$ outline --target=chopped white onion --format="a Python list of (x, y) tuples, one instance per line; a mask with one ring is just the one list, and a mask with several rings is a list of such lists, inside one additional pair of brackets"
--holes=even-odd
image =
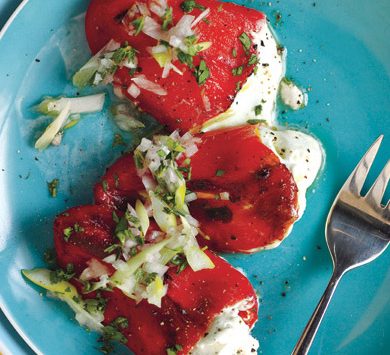
[(128, 88), (127, 90), (128, 94), (134, 98), (137, 98), (140, 94), (140, 90), (133, 82)]
[(192, 23), (191, 27), (195, 27), (201, 20), (208, 16), (210, 12), (210, 8), (208, 8), (204, 10)]
[(35, 147), (36, 149), (43, 150), (47, 148), (64, 125), (68, 118), (70, 114), (70, 102), (67, 102), (61, 112), (47, 128), (37, 141), (36, 140)]
[(86, 281), (89, 280), (99, 278), (104, 275), (107, 275), (109, 271), (107, 267), (98, 260), (96, 258), (92, 258), (87, 262), (88, 268), (84, 269), (80, 276), (80, 280)]
[(112, 254), (108, 256), (103, 259), (102, 260), (107, 263), (112, 264), (116, 261), (117, 258), (115, 254)]
[(197, 198), (197, 197), (196, 193), (192, 192), (191, 193), (186, 195), (185, 200), (186, 203), (189, 203), (196, 200)]
[(150, 49), (151, 53), (163, 53), (167, 52), (168, 49), (167, 48), (165, 45), (158, 45), (153, 47), (149, 47), (147, 48), (148, 52)]
[(140, 13), (144, 16), (150, 16), (150, 12), (146, 4), (144, 3), (136, 2), (136, 4), (135, 4), (137, 7)]
[[(199, 221), (190, 215), (187, 215), (186, 218), (189, 224), (197, 229), (200, 225)], [(196, 197), (196, 194), (195, 195)]]
[(57, 133), (51, 143), (54, 146), (59, 146), (61, 144), (63, 135), (60, 131), (59, 133)]
[(131, 79), (135, 84), (142, 89), (155, 93), (156, 95), (163, 96), (167, 95), (167, 91), (162, 87), (158, 84), (151, 81), (146, 78), (145, 75), (138, 75), (138, 76)]
[(142, 152), (146, 152), (152, 145), (152, 141), (146, 138), (142, 138), (141, 142), (137, 148), (138, 149)]
[(228, 200), (230, 199), (230, 195), (229, 192), (223, 192), (219, 194), (221, 200)]
[(183, 38), (190, 36), (194, 34), (193, 30), (191, 29), (193, 21), (194, 21), (195, 17), (192, 15), (183, 15), (174, 27), (169, 30), (171, 36), (174, 35), (179, 38)]
[(151, 0), (149, 4), (150, 11), (160, 17), (164, 16), (167, 6), (167, 1), (165, 0)]
[(146, 16), (144, 21), (144, 25), (141, 31), (150, 37), (151, 37), (157, 40), (166, 39), (166, 33), (162, 32), (161, 25), (158, 23), (152, 18), (148, 16)]
[(156, 184), (152, 177), (144, 175), (143, 177), (142, 175), (142, 182), (145, 187), (146, 190), (148, 191), (152, 190), (152, 191), (156, 188)]

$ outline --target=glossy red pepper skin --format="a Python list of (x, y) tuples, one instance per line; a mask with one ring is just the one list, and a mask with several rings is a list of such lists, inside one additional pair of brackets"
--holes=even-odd
[[(137, 49), (138, 67), (141, 68), (139, 74), (143, 74), (148, 79), (157, 83), (167, 91), (167, 95), (161, 96), (141, 89), (141, 94), (135, 99), (127, 93), (127, 89), (132, 82), (128, 69), (124, 68), (117, 71), (114, 81), (114, 85), (122, 89), (123, 93), (143, 110), (147, 112), (171, 129), (179, 129), (183, 132), (190, 130), (197, 131), (204, 122), (227, 110), (232, 103), (237, 90), (246, 80), (249, 75), (253, 72), (254, 66), (248, 63), (250, 56), (257, 51), (254, 47), (245, 50), (239, 39), (243, 32), (249, 35), (266, 25), (265, 16), (259, 11), (230, 3), (224, 3), (213, 0), (200, 0), (196, 2), (211, 10), (206, 21), (202, 21), (194, 28), (199, 38), (199, 42), (212, 42), (211, 47), (194, 57), (194, 66), (198, 66), (200, 61), (204, 60), (210, 72), (210, 77), (203, 85), (199, 86), (193, 73), (194, 69), (178, 61), (173, 63), (183, 72), (182, 76), (172, 70), (167, 78), (162, 78), (162, 69), (145, 48), (157, 45), (157, 41), (141, 32), (137, 37), (130, 35), (120, 19), (126, 11), (134, 4), (134, 0), (91, 0), (86, 17), (86, 33), (88, 42), (93, 53), (99, 51), (109, 40), (113, 39), (121, 43), (127, 42)], [(168, 0), (168, 6), (172, 7), (174, 25), (185, 14), (179, 6), (184, 0)], [(234, 75), (233, 70), (242, 66), (242, 74)], [(196, 17), (202, 12), (198, 9), (194, 9), (190, 14)], [(161, 21), (156, 16), (152, 15), (156, 20)]]
[[(249, 304), (248, 309), (240, 313), (243, 320), (251, 328), (257, 319), (258, 304), (255, 292), (248, 279), (222, 259), (211, 252), (206, 252), (215, 265), (214, 269), (202, 270), (194, 273), (189, 267), (177, 274), (177, 266), (171, 266), (166, 276), (166, 282), (168, 286), (168, 294), (163, 298), (161, 308), (151, 305), (144, 300), (138, 303), (124, 295), (119, 289), (115, 289), (111, 292), (103, 291), (102, 295), (107, 301), (104, 316), (104, 324), (108, 325), (118, 317), (126, 317), (130, 326), (122, 331), (127, 340), (127, 346), (136, 354), (165, 355), (167, 348), (180, 344), (183, 348), (180, 354), (185, 354), (202, 338), (213, 320), (224, 308), (233, 306), (241, 301), (248, 300)], [(112, 209), (104, 206), (91, 205), (73, 208), (58, 216), (55, 222), (55, 243), (59, 265), (64, 267), (67, 263), (71, 263), (76, 266), (76, 278), (87, 266), (87, 261), (91, 258), (95, 258), (102, 262), (102, 257), (107, 255), (105, 248), (116, 241), (113, 234), (115, 223), (112, 218)], [(79, 232), (72, 234), (68, 240), (64, 239), (63, 229), (77, 224), (80, 226)], [(74, 282), (77, 287), (81, 293), (80, 283)], [(88, 294), (83, 297), (92, 298), (94, 294)], [(115, 270), (111, 267), (110, 275)]]
[[(216, 197), (200, 198), (190, 204), (190, 212), (200, 223), (202, 232), (207, 236), (202, 242), (214, 250), (229, 252), (254, 252), (262, 248), (278, 244), (284, 237), (297, 218), (297, 187), (291, 173), (273, 152), (260, 142), (257, 129), (254, 125), (240, 128), (209, 133), (204, 135), (198, 151), (191, 159), (192, 177), (188, 184), (188, 188), (192, 191), (208, 193)], [(229, 193), (229, 200), (221, 200), (220, 193)]]
[(94, 190), (95, 204), (102, 204), (116, 207), (120, 209), (126, 209), (128, 203), (134, 204), (135, 201), (138, 196), (138, 192), (144, 190), (144, 187), (137, 173), (132, 153), (125, 154), (112, 165), (107, 170), (101, 181), (95, 185)]
[[(190, 203), (190, 213), (199, 220), (202, 233), (205, 237), (198, 236), (199, 243), (209, 246), (213, 251), (238, 252), (250, 253), (266, 247), (275, 246), (281, 241), (297, 218), (297, 187), (291, 173), (273, 152), (260, 142), (256, 126), (243, 127), (208, 133), (200, 136), (202, 140), (198, 151), (191, 159), (192, 175), (191, 179), (187, 184), (189, 190), (202, 193), (207, 198), (200, 198)], [(140, 181), (137, 175), (134, 180), (128, 181), (124, 189), (106, 194), (104, 198), (95, 195), (96, 201), (110, 201), (110, 205), (115, 205), (115, 199), (109, 199), (111, 195), (120, 195), (119, 201), (132, 201), (135, 192), (135, 186), (139, 187)], [(134, 161), (127, 155), (118, 160), (115, 164), (108, 169), (108, 176), (116, 174), (120, 177), (121, 171), (135, 171)], [(229, 193), (229, 200), (220, 200), (220, 193)], [(115, 191), (115, 186), (108, 184), (108, 191)], [(112, 181), (104, 175), (103, 180)]]

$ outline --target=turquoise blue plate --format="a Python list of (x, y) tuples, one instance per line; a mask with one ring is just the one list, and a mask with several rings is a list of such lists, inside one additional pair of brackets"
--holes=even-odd
[[(89, 56), (83, 32), (83, 17), (88, 1), (76, 0), (59, 1), (45, 0), (32, 0), (24, 2), (14, 20), (0, 38), (0, 307), (33, 351), (46, 354), (97, 354), (96, 334), (87, 332), (76, 324), (69, 309), (58, 301), (44, 297), (21, 277), (19, 269), (43, 266), (42, 252), (52, 245), (52, 223), (56, 214), (71, 206), (92, 202), (92, 187), (107, 165), (120, 155), (120, 148), (111, 148), (116, 129), (106, 114), (108, 105), (103, 113), (85, 116), (79, 124), (67, 132), (61, 146), (39, 153), (32, 147), (36, 134), (46, 124), (30, 109), (45, 95), (75, 95), (76, 91), (69, 83), (70, 76)], [(389, 24), (390, 3), (386, 1), (347, 0), (309, 1), (292, 0), (267, 2), (242, 1), (245, 5), (259, 8), (269, 16), (281, 41), (288, 49), (288, 74), (309, 91), (309, 106), (303, 111), (283, 114), (280, 120), (309, 130), (322, 140), (327, 154), (325, 170), (308, 196), (308, 208), (303, 218), (296, 225), (293, 232), (279, 248), (249, 256), (228, 256), (231, 262), (245, 270), (259, 293), (261, 302), (259, 320), (253, 332), (261, 344), (261, 352), (265, 354), (289, 354), (321, 295), (331, 274), (332, 264), (325, 244), (323, 231), (327, 212), (337, 191), (363, 153), (380, 133), (387, 135), (375, 167), (374, 176), (390, 155), (390, 114), (389, 107), (390, 77)], [(375, 261), (346, 275), (338, 289), (313, 346), (313, 354), (390, 354), (390, 255), (388, 251)], [(46, 183), (54, 178), (60, 178), (58, 198), (49, 197)]]

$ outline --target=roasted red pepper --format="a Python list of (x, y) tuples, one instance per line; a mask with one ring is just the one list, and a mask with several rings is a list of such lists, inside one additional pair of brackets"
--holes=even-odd
[[(239, 313), (243, 320), (250, 328), (257, 319), (258, 304), (255, 292), (248, 279), (222, 259), (207, 250), (207, 254), (215, 264), (215, 268), (194, 272), (188, 267), (181, 272), (177, 274), (177, 266), (172, 266), (166, 275), (166, 282), (168, 286), (168, 293), (162, 300), (161, 308), (150, 304), (145, 300), (138, 303), (124, 295), (119, 289), (100, 292), (107, 301), (104, 316), (104, 324), (108, 325), (119, 317), (126, 317), (129, 326), (121, 331), (127, 339), (127, 346), (137, 354), (166, 355), (166, 349), (178, 344), (182, 346), (181, 354), (187, 353), (203, 336), (213, 320), (224, 308), (232, 306), (247, 299), (250, 304), (247, 310)], [(95, 205), (72, 208), (56, 218), (55, 225), (55, 243), (59, 265), (64, 266), (72, 262), (76, 267), (76, 278), (87, 265), (87, 261), (93, 257), (103, 263), (101, 258), (106, 255), (105, 250), (108, 245), (114, 243), (115, 238), (113, 232), (115, 223), (112, 218), (112, 209)], [(72, 227), (76, 224), (80, 227), (68, 238), (64, 238), (64, 229)], [(85, 298), (90, 298), (92, 294), (87, 294)]]
[[(261, 143), (255, 125), (209, 133), (202, 136), (202, 142), (199, 146), (199, 151), (191, 158), (192, 176), (187, 189), (198, 193), (198, 199), (190, 203), (190, 213), (201, 222), (200, 228), (204, 237), (198, 237), (199, 242), (209, 246), (212, 250), (232, 252), (250, 252), (279, 243), (297, 218), (297, 188), (291, 173), (273, 152)], [(126, 182), (126, 189), (116, 190), (114, 184), (109, 177), (104, 176), (103, 179), (108, 181), (107, 193), (95, 195), (95, 199), (99, 203), (107, 201), (112, 205), (119, 207), (126, 201), (132, 201), (140, 184), (139, 177), (132, 173), (134, 179)], [(121, 171), (135, 171), (134, 163), (129, 155), (125, 155), (108, 169), (107, 176), (117, 175), (122, 182)], [(228, 200), (221, 199), (221, 194), (228, 194)], [(115, 204), (118, 199), (121, 204)]]
[[(194, 29), (198, 36), (198, 42), (212, 42), (212, 46), (193, 57), (194, 69), (177, 60), (173, 63), (183, 72), (182, 76), (172, 70), (167, 78), (162, 78), (162, 69), (146, 48), (157, 45), (157, 41), (141, 32), (138, 36), (131, 35), (121, 20), (136, 1), (130, 0), (91, 0), (86, 17), (86, 31), (88, 42), (93, 53), (97, 52), (109, 41), (113, 39), (122, 44), (126, 41), (138, 51), (137, 55), (139, 71), (134, 75), (143, 74), (148, 79), (158, 84), (167, 91), (167, 95), (161, 96), (141, 89), (141, 93), (135, 100), (127, 93), (127, 89), (131, 83), (132, 76), (127, 68), (123, 68), (117, 71), (114, 80), (114, 85), (120, 88), (134, 102), (142, 109), (173, 130), (179, 128), (184, 132), (191, 129), (196, 131), (203, 123), (228, 109), (232, 102), (237, 91), (254, 69), (254, 64), (249, 63), (250, 56), (256, 52), (254, 46), (244, 49), (239, 37), (244, 33), (250, 36), (251, 32), (260, 30), (266, 23), (264, 14), (256, 10), (229, 3), (224, 3), (213, 0), (198, 0), (199, 4), (211, 10), (205, 21), (200, 21)], [(203, 85), (198, 85), (193, 72), (202, 59), (210, 71), (210, 76)], [(177, 23), (180, 18), (185, 14), (179, 6), (184, 0), (168, 0), (168, 4), (173, 10), (173, 24)], [(196, 7), (190, 14), (196, 17), (202, 12)], [(152, 17), (161, 22), (158, 16), (151, 14)], [(144, 0), (139, 2), (149, 2)]]

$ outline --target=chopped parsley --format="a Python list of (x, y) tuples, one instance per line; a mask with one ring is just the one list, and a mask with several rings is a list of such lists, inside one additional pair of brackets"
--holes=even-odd
[(57, 192), (59, 183), (59, 179), (57, 177), (50, 182), (47, 183), (48, 189), (51, 197), (55, 198), (56, 196), (57, 198)]
[(112, 142), (112, 147), (121, 146), (126, 146), (126, 144), (121, 134), (116, 133), (114, 136), (113, 143)]
[(188, 263), (184, 254), (177, 254), (172, 258), (170, 262), (174, 265), (177, 266), (177, 274), (180, 274), (188, 265)]
[(253, 65), (258, 63), (258, 59), (256, 54), (252, 54), (249, 59), (248, 64), (249, 65)]
[(242, 75), (243, 71), (243, 66), (240, 66), (232, 69), (232, 73), (235, 77), (236, 76)]
[(184, 0), (180, 5), (181, 8), (184, 12), (189, 13), (193, 11), (196, 8), (203, 11), (206, 9), (205, 7), (199, 4), (194, 0)]
[(162, 28), (165, 32), (168, 28), (168, 27), (172, 22), (172, 7), (167, 7), (169, 8), (166, 8), (165, 12), (161, 19), (162, 19)]
[(120, 332), (128, 327), (128, 320), (124, 317), (118, 317), (112, 322), (108, 325), (103, 328), (103, 333), (99, 340), (104, 343), (101, 349), (103, 353), (110, 353), (113, 349), (112, 341), (118, 341), (124, 344), (128, 343), (127, 342), (127, 338)]
[(85, 299), (84, 302), (84, 308), (87, 312), (92, 313), (103, 312), (105, 309), (107, 301), (106, 299), (102, 297), (100, 293), (98, 291), (97, 296), (95, 299)]
[(233, 48), (232, 51), (232, 55), (235, 59), (237, 56), (237, 52), (236, 48)]
[(257, 124), (266, 122), (265, 120), (257, 119), (250, 119), (246, 121), (248, 122), (247, 123), (251, 125), (255, 125)]
[(154, 281), (158, 275), (158, 274), (154, 272), (150, 273), (146, 272), (140, 268), (136, 270), (135, 275), (137, 282), (146, 286), (147, 286)]
[(68, 242), (73, 233), (73, 232), (80, 233), (84, 232), (84, 228), (83, 228), (77, 223), (76, 223), (72, 226), (74, 227), (70, 226), (68, 227), (63, 230), (63, 233), (64, 239), (67, 243)]
[(132, 21), (132, 25), (133, 25), (135, 29), (134, 36), (137, 36), (142, 30), (144, 26), (145, 18), (144, 16), (141, 16), (136, 19)]
[(115, 172), (114, 177), (114, 184), (116, 188), (119, 188), (119, 177)]
[(225, 171), (221, 169), (217, 169), (215, 175), (219, 177), (224, 175), (225, 173)]
[(102, 183), (102, 187), (104, 192), (107, 192), (108, 188), (108, 184), (106, 180), (103, 180)]
[(67, 242), (68, 242), (73, 232), (73, 228), (69, 226), (70, 227), (65, 228), (63, 231), (64, 240)]
[(179, 351), (183, 350), (182, 349), (182, 346), (178, 344), (175, 345), (171, 347), (166, 349), (166, 354), (169, 355), (177, 355)]
[(194, 72), (198, 85), (203, 85), (206, 81), (209, 78), (210, 74), (209, 70), (204, 60), (201, 60), (199, 66), (196, 67)]
[(75, 275), (74, 271), (74, 267), (73, 264), (67, 264), (65, 270), (60, 268), (50, 272), (50, 281), (53, 283), (58, 283), (62, 281), (67, 281), (71, 279)]
[(243, 32), (239, 37), (239, 39), (244, 49), (245, 53), (247, 53), (248, 55), (252, 42), (250, 38), (247, 34), (248, 33)]
[(254, 107), (255, 115), (257, 116), (261, 114), (262, 110), (262, 105), (260, 104)]
[(56, 264), (56, 257), (54, 249), (46, 249), (44, 253), (44, 260), (47, 265), (52, 266)]
[(192, 56), (189, 54), (182, 52), (184, 51), (178, 50), (177, 55), (177, 57), (181, 63), (188, 65), (188, 67), (192, 69), (193, 67), (193, 56)]
[(115, 50), (111, 58), (115, 63), (115, 64), (119, 65), (123, 62), (125, 61), (130, 62), (134, 62), (135, 57), (136, 53), (135, 49), (130, 46), (126, 41), (123, 46)]
[(84, 232), (84, 228), (82, 227), (77, 223), (73, 225), (75, 226), (73, 227), (75, 232), (77, 233), (81, 233)]

